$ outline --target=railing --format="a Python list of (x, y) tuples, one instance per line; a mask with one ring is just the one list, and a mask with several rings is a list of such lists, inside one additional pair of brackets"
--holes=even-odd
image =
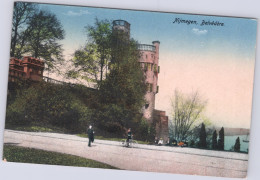
[(43, 80), (48, 83), (56, 84), (65, 85), (74, 86), (75, 84), (70, 83), (57, 80), (44, 76), (43, 75)]
[(126, 21), (122, 20), (114, 20), (113, 22), (113, 26), (124, 26), (129, 29), (130, 28), (130, 24)]
[(155, 51), (156, 50), (155, 46), (151, 45), (143, 44), (138, 44), (138, 49), (142, 51)]

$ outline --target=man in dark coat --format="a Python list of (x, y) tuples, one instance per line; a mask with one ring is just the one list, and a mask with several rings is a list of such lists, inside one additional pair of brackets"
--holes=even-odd
[(88, 145), (90, 148), (91, 146), (91, 142), (94, 142), (94, 132), (91, 125), (90, 125), (87, 131), (89, 140)]

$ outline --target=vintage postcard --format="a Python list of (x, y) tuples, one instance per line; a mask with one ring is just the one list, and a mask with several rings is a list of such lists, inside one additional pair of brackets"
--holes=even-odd
[(9, 62), (8, 91), (4, 139), (3, 160), (7, 162), (16, 162), (127, 170), (164, 173), (243, 178), (247, 176), (251, 114), (254, 76), (257, 20), (252, 18), (215, 16), (130, 10), (23, 2), (14, 2), (12, 28)]

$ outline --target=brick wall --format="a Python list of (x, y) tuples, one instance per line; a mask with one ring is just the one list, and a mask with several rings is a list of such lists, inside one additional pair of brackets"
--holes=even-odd
[(44, 61), (42, 60), (31, 57), (23, 57), (22, 59), (18, 59), (13, 57), (11, 59), (10, 57), (9, 68), (9, 77), (8, 81), (11, 82), (15, 82), (19, 80), (26, 80), (41, 81), (43, 78), (44, 65)]
[(168, 116), (166, 116), (166, 112), (165, 111), (155, 110), (154, 111), (154, 119), (156, 131), (156, 136), (158, 139), (162, 138), (164, 142), (165, 144), (167, 140), (169, 135), (168, 128)]

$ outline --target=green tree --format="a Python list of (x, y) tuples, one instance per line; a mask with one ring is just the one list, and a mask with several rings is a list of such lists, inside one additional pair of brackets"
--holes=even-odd
[(224, 129), (223, 126), (219, 132), (218, 146), (219, 151), (220, 150), (224, 150)]
[(58, 41), (64, 39), (65, 32), (64, 31), (62, 26), (60, 22), (54, 14), (41, 10), (32, 17), (28, 23), (28, 27), (25, 32), (29, 32), (29, 36), (27, 37), (27, 41), (26, 43), (24, 52), (27, 53), (36, 58), (42, 58), (44, 59), (47, 66), (47, 70), (52, 70), (55, 66), (53, 65), (57, 62), (59, 62), (63, 61), (62, 50), (61, 44), (58, 43)]
[(107, 20), (100, 21), (96, 19), (94, 26), (86, 26), (86, 30), (88, 37), (88, 43), (84, 47), (79, 49), (75, 51), (72, 61), (74, 68), (68, 72), (68, 76), (74, 78), (79, 78), (95, 83), (97, 88), (99, 88), (100, 84), (105, 78), (104, 76), (108, 73), (108, 64), (111, 58), (111, 38), (112, 32), (111, 27), (111, 23)]
[(217, 138), (217, 134), (216, 129), (213, 133), (212, 140), (212, 149), (218, 149)]
[(108, 105), (104, 105), (99, 111), (97, 114), (99, 116), (98, 119), (99, 119), (96, 123), (99, 128), (110, 133), (121, 136), (121, 137), (125, 130), (124, 127), (125, 127), (124, 120), (124, 119), (128, 113), (126, 112), (124, 108), (118, 105), (114, 104), (110, 104)]
[(36, 5), (32, 3), (22, 2), (14, 2), (14, 6), (12, 24), (11, 44), (10, 52), (10, 56), (12, 57), (21, 58), (21, 56), (25, 40), (27, 34), (25, 33), (24, 32), (27, 27), (27, 24), (29, 21), (33, 16), (37, 10), (37, 9)]
[(139, 56), (139, 52), (137, 48), (137, 44), (134, 40), (130, 40), (122, 47), (121, 45), (120, 59), (122, 60), (115, 61), (111, 63), (111, 68), (106, 80), (103, 81), (100, 88), (100, 101), (104, 104), (115, 104), (125, 109), (128, 113), (124, 115), (124, 123), (127, 127), (127, 125), (134, 121), (137, 122), (141, 121), (140, 111), (144, 103), (144, 96), (146, 92), (146, 86), (143, 72), (139, 64), (138, 60)]
[(206, 148), (207, 146), (206, 138), (207, 134), (206, 136), (206, 131), (204, 123), (202, 123), (200, 131), (199, 146), (201, 148)]
[(50, 70), (54, 68), (59, 69), (55, 67), (63, 61), (62, 50), (62, 45), (58, 42), (64, 38), (64, 31), (60, 22), (54, 14), (42, 10), (38, 10), (37, 6), (33, 3), (21, 2), (14, 2), (14, 9), (12, 27), (11, 45), (10, 56), (13, 57), (20, 58), (25, 55), (32, 56), (36, 58), (40, 58), (44, 59), (47, 66), (46, 70)]
[(234, 151), (236, 152), (240, 152), (240, 139), (241, 138), (237, 137), (234, 147)]
[(174, 138), (178, 141), (188, 140), (186, 139), (191, 138), (192, 138), (193, 134), (193, 129), (197, 127), (199, 123), (203, 122), (205, 119), (204, 115), (203, 117), (203, 112), (205, 109), (206, 105), (206, 101), (202, 100), (198, 92), (193, 93), (189, 95), (185, 95), (180, 92), (177, 90), (175, 90), (175, 94), (174, 99), (173, 97), (171, 101), (172, 103), (172, 111), (173, 127), (172, 129)]

